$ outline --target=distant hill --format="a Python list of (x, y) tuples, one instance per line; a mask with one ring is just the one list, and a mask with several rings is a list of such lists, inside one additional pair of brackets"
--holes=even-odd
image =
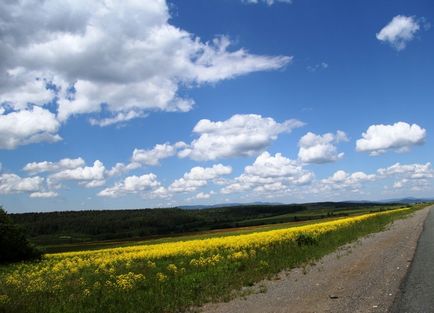
[(433, 202), (434, 200), (434, 198), (421, 198), (409, 197), (405, 197), (407, 198), (390, 199), (382, 200), (378, 202), (385, 203), (393, 203), (408, 204), (424, 202)]

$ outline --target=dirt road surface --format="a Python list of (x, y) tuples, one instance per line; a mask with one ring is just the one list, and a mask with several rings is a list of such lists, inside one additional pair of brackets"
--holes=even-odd
[(283, 272), (279, 274), (276, 280), (264, 281), (257, 284), (255, 289), (264, 291), (251, 294), (243, 298), (238, 298), (226, 303), (208, 304), (202, 308), (202, 312), (207, 313), (323, 313), (347, 313), (390, 312), (395, 296), (399, 294), (399, 287), (405, 277), (414, 255), (418, 239), (421, 233), (429, 208), (424, 208), (406, 219), (396, 221), (385, 231), (367, 236), (352, 244), (344, 246), (337, 251), (323, 258), (315, 264), (305, 269), (294, 269), (288, 272)]

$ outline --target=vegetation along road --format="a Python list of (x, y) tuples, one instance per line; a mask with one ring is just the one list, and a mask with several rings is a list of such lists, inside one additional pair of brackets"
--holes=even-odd
[(433, 206), (425, 222), (423, 231), (419, 240), (414, 259), (410, 268), (408, 274), (401, 287), (401, 291), (396, 298), (392, 313), (413, 313), (434, 312), (434, 268), (433, 264), (434, 256), (434, 208)]
[[(405, 276), (413, 258), (429, 207), (418, 211), (408, 218), (395, 221), (388, 230), (370, 235), (350, 245), (345, 246), (334, 253), (328, 255), (315, 264), (303, 269), (294, 269), (288, 272), (281, 272), (273, 281), (264, 281), (256, 285), (249, 295), (235, 299), (230, 302), (206, 305), (202, 310), (207, 313), (230, 312), (264, 313), (269, 312), (277, 313), (296, 312), (310, 313), (331, 312), (335, 313), (354, 312), (389, 312), (397, 295), (399, 296), (399, 287)], [(434, 312), (432, 308), (432, 288), (434, 280), (429, 276), (423, 277), (429, 280), (431, 288), (424, 293), (419, 293), (417, 283), (425, 274), (434, 273), (432, 268), (426, 268), (428, 264), (428, 254), (418, 252), (407, 283), (408, 289), (413, 289), (413, 293), (406, 293), (403, 299), (411, 298), (416, 303), (427, 300), (431, 301), (430, 307), (424, 307), (416, 311), (397, 311), (401, 312)], [(432, 242), (428, 243), (425, 237), (433, 238), (432, 234), (433, 228), (425, 228), (424, 234), (421, 239), (420, 250), (426, 245), (431, 247), (425, 249), (432, 257), (433, 253)], [(431, 215), (427, 225), (433, 225), (434, 214)]]

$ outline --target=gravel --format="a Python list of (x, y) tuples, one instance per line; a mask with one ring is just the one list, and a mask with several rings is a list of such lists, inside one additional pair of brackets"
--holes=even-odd
[(387, 230), (364, 237), (354, 243), (341, 247), (335, 252), (324, 257), (314, 265), (279, 273), (273, 281), (266, 280), (259, 283), (252, 288), (255, 292), (249, 295), (223, 303), (207, 304), (200, 310), (205, 313), (228, 313), (232, 312), (261, 313), (314, 313), (326, 312), (341, 313), (389, 312), (395, 297), (398, 293), (400, 284), (405, 276), (413, 258), (419, 236), (423, 228), (423, 224), (430, 208), (426, 208), (416, 212), (406, 219), (395, 221)]

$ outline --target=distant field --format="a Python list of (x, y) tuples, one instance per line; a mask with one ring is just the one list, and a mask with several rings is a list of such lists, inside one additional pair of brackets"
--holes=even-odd
[(180, 237), (159, 239), (145, 242), (111, 243), (126, 246), (116, 248), (49, 254), (40, 263), (23, 263), (0, 267), (0, 312), (94, 312), (97, 306), (101, 312), (181, 312), (206, 302), (228, 299), (243, 286), (248, 286), (283, 269), (297, 266), (310, 260), (314, 260), (332, 251), (342, 244), (352, 241), (363, 235), (381, 230), (389, 223), (395, 219), (404, 217), (419, 207), (414, 207), (363, 214), (359, 212), (349, 217), (330, 217), (326, 220), (270, 225), (211, 232)]
[[(298, 213), (292, 213), (268, 217), (237, 222), (238, 227), (227, 228), (187, 233), (182, 233), (175, 235), (160, 236), (160, 238), (150, 238), (146, 239), (138, 238), (134, 240), (129, 239), (125, 240), (115, 240), (86, 242), (71, 244), (42, 245), (41, 247), (48, 253), (88, 250), (92, 250), (104, 248), (124, 247), (134, 245), (153, 244), (185, 240), (202, 239), (232, 235), (237, 235), (272, 230), (317, 223), (344, 217), (383, 211), (397, 208), (394, 206), (387, 206), (385, 207), (369, 207), (357, 209), (341, 209), (337, 210), (323, 209), (312, 211), (305, 211)], [(256, 225), (254, 226), (243, 226), (245, 225)]]
[(249, 231), (250, 227), (254, 227), (275, 224), (293, 223), (338, 217), (342, 217), (369, 212), (401, 207), (403, 205), (395, 204), (340, 203), (325, 202), (317, 203), (290, 205), (252, 205), (194, 210), (176, 209), (152, 209), (130, 210), (62, 212), (13, 214), (14, 221), (25, 229), (31, 241), (49, 252), (57, 252), (129, 245), (133, 242), (141, 242), (145, 240), (158, 240), (170, 237), (189, 236), (198, 236), (224, 232), (239, 231)]

